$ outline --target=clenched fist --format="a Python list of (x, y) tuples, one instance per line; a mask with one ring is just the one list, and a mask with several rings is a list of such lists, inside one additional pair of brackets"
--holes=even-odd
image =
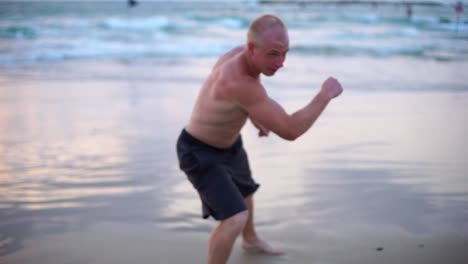
[(338, 80), (332, 77), (329, 77), (322, 85), (321, 92), (324, 95), (330, 100), (338, 96), (342, 93), (343, 89), (341, 85), (338, 81)]

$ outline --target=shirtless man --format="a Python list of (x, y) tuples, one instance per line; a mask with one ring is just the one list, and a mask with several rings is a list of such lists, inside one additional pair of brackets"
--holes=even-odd
[(242, 145), (240, 130), (249, 118), (258, 130), (260, 136), (267, 136), (270, 131), (287, 140), (295, 140), (309, 129), (330, 101), (342, 92), (342, 87), (336, 79), (330, 77), (323, 83), (320, 91), (306, 106), (292, 114), (288, 114), (280, 105), (268, 96), (260, 81), (260, 74), (272, 77), (282, 66), (289, 48), (289, 41), (287, 29), (280, 19), (272, 15), (264, 15), (254, 20), (249, 27), (246, 45), (236, 47), (220, 57), (200, 90), (189, 122), (179, 137), (177, 144), (177, 151), (180, 167), (187, 175), (202, 200), (203, 218), (211, 216), (220, 222), (210, 235), (208, 250), (208, 264), (226, 263), (229, 257), (236, 238), (242, 233), (242, 249), (269, 254), (283, 254), (282, 250), (275, 248), (260, 238), (256, 232), (253, 219), (253, 194), (259, 186), (252, 178), (246, 153)]

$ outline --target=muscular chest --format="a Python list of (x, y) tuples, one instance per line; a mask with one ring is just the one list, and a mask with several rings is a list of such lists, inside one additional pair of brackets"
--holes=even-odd
[(202, 92), (199, 97), (199, 107), (198, 111), (202, 119), (207, 120), (214, 124), (230, 124), (235, 126), (238, 124), (243, 124), (247, 116), (246, 112), (238, 105), (234, 102), (221, 91), (216, 89), (221, 87), (210, 86), (212, 87), (203, 87), (206, 88)]

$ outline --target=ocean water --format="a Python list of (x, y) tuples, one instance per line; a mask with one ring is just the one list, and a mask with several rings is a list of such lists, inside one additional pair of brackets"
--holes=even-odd
[(0, 66), (14, 66), (29, 63), (81, 59), (187, 57), (200, 57), (215, 56), (244, 41), (245, 31), (251, 19), (262, 13), (273, 13), (279, 15), (289, 27), (291, 39), (291, 56), (358, 56), (387, 58), (395, 56), (414, 57), (422, 60), (463, 61), (468, 60), (468, 20), (465, 12), (458, 21), (449, 0), (438, 5), (420, 4), (413, 7), (413, 17), (407, 18), (404, 5), (394, 4), (375, 6), (371, 5), (279, 4), (263, 4), (254, 2), (205, 2), (173, 1), (141, 2), (136, 8), (127, 8), (125, 1), (103, 2), (0, 2)]

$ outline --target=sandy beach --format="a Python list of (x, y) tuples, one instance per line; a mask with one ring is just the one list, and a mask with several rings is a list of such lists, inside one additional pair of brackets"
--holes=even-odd
[[(342, 97), (333, 102), (308, 134), (294, 142), (287, 142), (274, 135), (259, 140), (252, 125), (245, 127), (243, 135), (254, 175), (261, 187), (256, 195), (256, 220), (260, 234), (287, 250), (286, 256), (272, 257), (244, 253), (237, 242), (229, 263), (462, 263), (467, 260), (468, 230), (468, 193), (466, 157), (468, 153), (467, 77), (453, 78), (467, 66), (465, 62), (427, 63), (426, 68), (414, 68), (413, 77), (405, 79), (406, 73), (401, 67), (411, 67), (412, 60), (403, 58), (390, 59), (383, 65), (379, 59), (313, 59), (310, 64), (298, 57), (292, 56), (285, 68), (274, 77), (264, 80), (270, 94), (290, 111), (306, 103), (317, 91), (321, 81), (332, 74), (341, 80), (346, 90)], [(199, 199), (176, 164), (175, 143), (179, 132), (187, 120), (198, 88), (215, 58), (171, 60), (143, 60), (76, 61), (44, 64), (40, 67), (3, 68), (0, 73), (0, 198), (0, 254), (2, 263), (204, 263), (208, 234), (216, 222), (201, 219)], [(388, 84), (390, 76), (415, 89), (394, 89), (395, 81)], [(353, 65), (366, 65), (370, 74), (352, 73)], [(452, 90), (438, 89), (448, 84)], [(426, 79), (428, 72), (434, 78)]]

